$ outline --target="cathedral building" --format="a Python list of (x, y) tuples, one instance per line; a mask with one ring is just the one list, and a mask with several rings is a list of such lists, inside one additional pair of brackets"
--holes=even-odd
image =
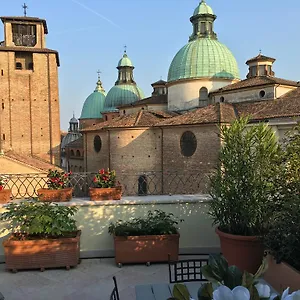
[(7, 168), (0, 171), (20, 172), (17, 167), (19, 162), (21, 170), (24, 166), (27, 172), (34, 171), (49, 167), (53, 164), (60, 165), (60, 118), (58, 84), (58, 68), (60, 64), (58, 52), (47, 48), (45, 36), (48, 32), (47, 24), (45, 20), (33, 17), (1, 17), (4, 27), (4, 40), (0, 44), (0, 91), (1, 95), (0, 120), (0, 144), (1, 160), (6, 162)]
[[(170, 65), (167, 82), (162, 80), (152, 84), (153, 90), (151, 97), (143, 98), (133, 79), (133, 65), (125, 53), (118, 66), (119, 76), (116, 84), (106, 96), (102, 116), (91, 125), (82, 127), (82, 140), (75, 145), (83, 150), (83, 170), (89, 172), (95, 172), (101, 168), (115, 169), (124, 185), (137, 187), (141, 176), (150, 185), (155, 182), (155, 192), (167, 194), (174, 184), (179, 184), (172, 178), (173, 173), (189, 176), (193, 173), (201, 182), (195, 189), (200, 192), (207, 192), (208, 176), (217, 162), (221, 143), (218, 133), (220, 124), (228, 125), (234, 120), (242, 116), (250, 116), (250, 122), (267, 122), (273, 129), (279, 140), (283, 138), (286, 131), (292, 129), (300, 120), (300, 89), (299, 82), (276, 77), (272, 66), (276, 59), (259, 54), (246, 62), (249, 68), (246, 78), (241, 81), (237, 63), (232, 53), (224, 44), (220, 43), (214, 30), (215, 15), (212, 9), (205, 1), (201, 0), (190, 19), (193, 29), (188, 44), (178, 51)], [(192, 178), (189, 183), (193, 185)], [(132, 191), (133, 195), (138, 191)]]

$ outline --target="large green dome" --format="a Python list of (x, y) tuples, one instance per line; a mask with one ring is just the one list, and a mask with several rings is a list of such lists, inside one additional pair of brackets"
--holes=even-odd
[(209, 77), (232, 79), (239, 79), (239, 71), (237, 63), (231, 51), (223, 44), (216, 40), (208, 38), (200, 38), (202, 39), (197, 39), (190, 42), (178, 51), (173, 60), (170, 66), (168, 76), (168, 82), (183, 79), (187, 79)]
[(101, 118), (103, 117), (101, 113), (102, 111), (103, 113), (105, 98), (106, 95), (101, 83), (100, 78), (97, 83), (97, 86), (94, 92), (88, 96), (84, 103), (81, 114), (80, 119), (96, 119)]
[(104, 111), (113, 112), (111, 111), (116, 111), (118, 106), (129, 104), (142, 99), (144, 98), (144, 94), (141, 89), (137, 86), (133, 84), (120, 84), (112, 87), (108, 93), (105, 100)]

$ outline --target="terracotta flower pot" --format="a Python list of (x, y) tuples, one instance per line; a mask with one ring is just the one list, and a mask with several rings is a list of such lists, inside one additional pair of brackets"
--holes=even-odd
[(288, 287), (290, 287), (290, 291), (295, 291), (300, 289), (300, 272), (295, 269), (288, 264), (284, 262), (277, 264), (274, 258), (270, 255), (268, 255), (267, 258), (268, 264), (268, 268), (265, 274), (264, 273), (264, 278), (274, 289), (280, 293)]
[(11, 190), (9, 189), (4, 189), (0, 191), (0, 204), (4, 204), (9, 202), (10, 200), (11, 194)]
[(117, 264), (128, 263), (136, 263), (157, 262), (161, 262), (168, 261), (168, 256), (169, 254), (172, 261), (178, 260), (179, 246), (179, 234), (174, 234), (172, 235), (159, 235), (137, 236), (130, 236), (126, 237), (118, 236), (114, 236), (115, 260)]
[(39, 201), (46, 202), (66, 202), (71, 200), (72, 198), (72, 196), (73, 188), (66, 188), (64, 189), (53, 190), (47, 189), (41, 189), (37, 190), (38, 197)]
[(16, 271), (22, 269), (39, 269), (44, 270), (45, 268), (64, 267), (68, 269), (73, 266), (75, 266), (79, 263), (80, 245), (80, 239), (81, 231), (79, 231), (72, 237), (64, 237), (55, 239), (25, 240), (16, 240), (13, 235), (7, 240), (3, 242), (5, 257), (6, 269)]
[(91, 188), (90, 186), (89, 190), (90, 200), (94, 201), (105, 200), (119, 200), (121, 199), (122, 191), (122, 187), (120, 186), (112, 188)]
[(264, 248), (262, 242), (255, 236), (244, 236), (228, 234), (223, 232), (216, 228), (216, 232), (219, 236), (221, 245), (221, 251), (224, 256), (227, 260), (230, 265), (234, 265), (238, 267), (241, 271), (245, 271), (255, 274), (262, 262), (264, 253)]

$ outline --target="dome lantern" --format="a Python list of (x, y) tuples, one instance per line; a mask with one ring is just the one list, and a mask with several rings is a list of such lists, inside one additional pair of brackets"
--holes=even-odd
[(131, 61), (128, 56), (125, 48), (124, 54), (120, 60), (117, 67), (118, 71), (118, 78), (113, 87), (111, 88), (106, 97), (104, 107), (104, 113), (114, 112), (118, 112), (118, 108), (116, 107), (135, 102), (144, 98), (144, 95), (141, 89), (139, 88), (134, 80), (133, 73), (134, 67)]

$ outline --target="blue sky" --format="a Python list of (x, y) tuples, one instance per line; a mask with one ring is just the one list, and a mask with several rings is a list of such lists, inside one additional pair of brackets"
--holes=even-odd
[[(173, 58), (179, 49), (186, 44), (192, 31), (192, 27), (189, 19), (200, 0), (53, 0), (49, 1), (41, 0), (26, 0), (29, 7), (28, 15), (47, 19), (49, 32), (47, 39), (47, 47), (59, 51), (61, 64), (59, 69), (61, 124), (62, 130), (67, 130), (69, 121), (74, 111), (76, 118), (80, 116), (83, 103), (89, 94), (94, 90), (97, 79), (97, 69), (102, 71), (101, 77), (104, 87), (107, 92), (115, 83), (117, 76), (116, 65), (123, 53), (124, 45), (127, 44), (127, 52), (135, 67), (135, 80), (147, 96), (151, 94), (152, 89), (150, 84), (162, 78), (166, 80), (169, 66)], [(213, 9), (218, 18), (215, 23), (215, 30), (220, 41), (228, 46), (235, 56), (238, 62), (242, 80), (247, 74), (246, 60), (258, 54), (260, 48), (264, 55), (272, 56), (277, 59), (274, 66), (275, 76), (300, 81), (299, 55), (300, 1), (296, 0), (283, 1), (279, 0), (206, 0)], [(22, 5), (24, 1), (18, 0), (1, 0), (1, 15), (22, 15)], [(0, 32), (0, 40), (3, 40), (3, 28)]]

